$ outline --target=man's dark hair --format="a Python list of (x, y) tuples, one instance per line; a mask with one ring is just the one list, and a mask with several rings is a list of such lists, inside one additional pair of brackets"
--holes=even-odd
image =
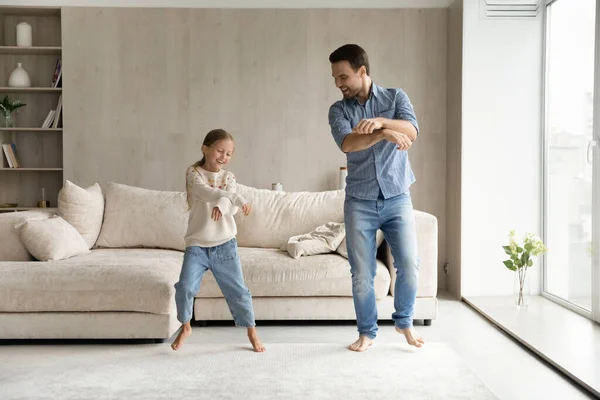
[(364, 49), (359, 46), (355, 44), (347, 44), (340, 47), (334, 51), (330, 54), (329, 59), (330, 63), (336, 63), (342, 61), (348, 61), (351, 66), (356, 73), (361, 66), (365, 66), (366, 71), (367, 75), (370, 75), (370, 70), (368, 58), (367, 54)]

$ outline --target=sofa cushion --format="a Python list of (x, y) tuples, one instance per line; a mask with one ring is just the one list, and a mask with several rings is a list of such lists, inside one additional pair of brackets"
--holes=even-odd
[(239, 246), (247, 247), (280, 248), (291, 237), (311, 232), (317, 227), (329, 222), (343, 222), (343, 207), (345, 195), (344, 190), (316, 192), (285, 192), (254, 188), (238, 184), (237, 190), (252, 206), (252, 213), (247, 217), (239, 213), (235, 216), (238, 231), (237, 238)]
[(41, 220), (50, 218), (54, 211), (36, 211), (11, 212), (7, 213), (0, 213), (0, 261), (28, 261), (33, 260), (32, 256), (27, 250), (20, 238), (14, 226), (24, 222), (30, 219)]
[[(239, 253), (246, 284), (254, 297), (317, 296), (352, 296), (352, 283), (349, 262), (341, 256), (336, 254), (316, 255), (294, 259), (285, 252), (275, 249), (253, 248), (239, 247)], [(389, 293), (390, 277), (387, 267), (378, 259), (375, 281), (375, 294), (378, 299), (385, 297)], [(196, 297), (222, 297), (222, 294), (211, 272), (209, 271), (204, 275), (199, 293)]]
[(0, 262), (0, 312), (38, 312), (53, 311), (57, 312), (116, 311), (143, 312), (158, 314), (167, 314), (171, 312), (174, 302), (174, 285), (178, 279), (184, 253), (176, 251), (152, 249), (95, 249), (87, 254), (60, 261), (38, 262)]
[(51, 218), (42, 220), (29, 220), (14, 227), (19, 234), (22, 242), (30, 253), (39, 261), (60, 260), (87, 253), (89, 252), (88, 245), (78, 231), (60, 216), (55, 216)]
[(184, 192), (164, 191), (151, 190), (114, 183), (109, 183), (106, 192), (106, 200), (103, 226), (97, 242), (98, 247), (118, 248), (127, 247), (145, 247), (184, 250), (185, 246), (184, 238), (187, 230), (188, 210)]
[(67, 180), (58, 195), (58, 215), (75, 228), (81, 235), (87, 244), (89, 250), (95, 245), (100, 232), (102, 224), (104, 211), (104, 199), (101, 188), (98, 183), (91, 186), (86, 189), (80, 187)]

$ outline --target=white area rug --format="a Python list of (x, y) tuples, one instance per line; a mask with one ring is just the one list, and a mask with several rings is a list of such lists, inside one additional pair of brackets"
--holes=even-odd
[(407, 400), (497, 399), (469, 369), (454, 351), (445, 344), (429, 343), (420, 351), (401, 344), (377, 344), (365, 353), (354, 353), (337, 344), (267, 344), (268, 351), (262, 354), (252, 353), (247, 345), (201, 344), (188, 344), (175, 353), (167, 343), (157, 345), (61, 345), (47, 346), (31, 345), (0, 348), (0, 398), (4, 400), (27, 399), (58, 399), (62, 400), (83, 399), (292, 399), (399, 399)]

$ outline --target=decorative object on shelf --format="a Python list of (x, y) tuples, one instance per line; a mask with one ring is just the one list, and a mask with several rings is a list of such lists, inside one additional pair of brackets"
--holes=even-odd
[(16, 208), (18, 207), (18, 203), (0, 203), (0, 209), (3, 208)]
[(515, 272), (514, 285), (515, 303), (518, 308), (527, 307), (529, 302), (529, 282), (526, 278), (528, 268), (533, 265), (533, 260), (531, 257), (537, 257), (547, 252), (547, 248), (538, 236), (531, 233), (526, 233), (523, 239), (523, 244), (521, 245), (516, 237), (515, 231), (511, 230), (509, 234), (509, 245), (502, 246), (506, 254), (510, 256), (510, 259), (503, 262), (508, 269)]
[(31, 25), (26, 22), (22, 22), (16, 25), (16, 43), (18, 47), (32, 47), (32, 29)]
[(22, 67), (22, 63), (17, 63), (17, 67), (11, 73), (9, 77), (8, 84), (9, 87), (31, 87), (31, 81), (29, 76), (25, 69)]
[(46, 200), (45, 193), (45, 188), (42, 188), (41, 191), (41, 200), (40, 200), (37, 202), (37, 206), (41, 208), (46, 208), (50, 207), (50, 205), (49, 201)]
[(3, 123), (4, 127), (14, 127), (14, 121), (12, 115), (12, 113), (16, 111), (23, 106), (27, 105), (19, 100), (10, 100), (6, 95), (0, 104), (0, 112), (3, 118)]
[(275, 191), (283, 191), (283, 185), (280, 183), (272, 183), (272, 190)]
[(348, 167), (340, 167), (339, 174), (339, 189), (344, 190), (345, 190), (346, 186), (347, 168)]

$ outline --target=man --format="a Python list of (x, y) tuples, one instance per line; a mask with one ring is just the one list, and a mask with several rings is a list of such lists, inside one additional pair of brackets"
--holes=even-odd
[(343, 99), (333, 104), (329, 111), (329, 122), (334, 139), (342, 151), (347, 154), (348, 171), (344, 212), (349, 262), (351, 267), (353, 295), (359, 335), (359, 339), (348, 347), (354, 351), (365, 351), (372, 345), (377, 333), (377, 310), (374, 289), (374, 279), (376, 271), (376, 232), (381, 228), (395, 260), (396, 276), (394, 303), (395, 311), (392, 315), (396, 330), (404, 336), (409, 344), (420, 348), (425, 341), (417, 335), (412, 325), (412, 319), (418, 280), (419, 261), (417, 256), (416, 235), (413, 210), (409, 188), (415, 179), (409, 163), (407, 151), (418, 136), (418, 126), (412, 105), (406, 93), (400, 89), (388, 89), (377, 86), (372, 82), (367, 54), (359, 45), (347, 44), (334, 51), (329, 58), (336, 86), (343, 93)]

